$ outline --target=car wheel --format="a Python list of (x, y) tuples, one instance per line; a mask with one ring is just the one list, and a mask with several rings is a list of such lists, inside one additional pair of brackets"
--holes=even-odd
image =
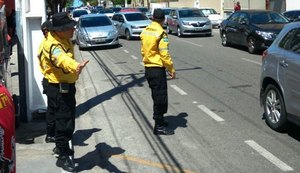
[(273, 129), (277, 131), (281, 131), (285, 130), (287, 124), (287, 120), (286, 113), (285, 104), (281, 93), (277, 87), (275, 85), (271, 84), (267, 86), (263, 99), (264, 113), (266, 123)]
[(167, 25), (166, 33), (167, 32), (169, 34), (173, 33), (172, 32), (170, 29), (169, 25)]
[(224, 46), (228, 46), (229, 45), (227, 36), (226, 32), (222, 32), (222, 38), (221, 36), (222, 45)]
[(177, 36), (180, 37), (182, 36), (182, 32), (180, 26), (178, 26), (177, 29)]
[(125, 36), (127, 40), (130, 40), (131, 38), (129, 30), (126, 30), (125, 32)]
[(248, 44), (247, 42), (248, 46), (248, 52), (252, 54), (256, 53), (257, 49), (257, 46), (256, 41), (254, 37), (250, 36), (248, 39)]

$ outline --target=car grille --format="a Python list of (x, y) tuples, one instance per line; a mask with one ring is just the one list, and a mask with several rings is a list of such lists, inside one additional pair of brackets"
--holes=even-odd
[(211, 32), (211, 30), (207, 29), (205, 30), (186, 30), (183, 32), (188, 33), (200, 33)]
[(100, 44), (109, 43), (113, 41), (113, 39), (107, 39), (106, 37), (102, 38), (104, 37), (100, 38), (95, 38), (92, 40), (87, 41), (88, 44)]
[(207, 23), (203, 23), (197, 22), (199, 23), (192, 23), (191, 25), (195, 27), (202, 27)]

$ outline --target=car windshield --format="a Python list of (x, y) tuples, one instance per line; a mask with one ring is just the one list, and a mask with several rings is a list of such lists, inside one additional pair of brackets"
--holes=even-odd
[(125, 14), (126, 20), (129, 21), (135, 21), (144, 20), (148, 20), (148, 19), (144, 14), (140, 13), (127, 13), (129, 14)]
[(100, 16), (98, 17), (94, 17), (82, 18), (81, 21), (81, 27), (89, 27), (104, 26), (112, 25), (112, 24), (109, 18), (105, 16), (105, 17)]
[(183, 18), (194, 17), (204, 17), (203, 13), (200, 12), (200, 10), (180, 10), (179, 13), (179, 17)]
[(114, 13), (112, 9), (102, 9), (98, 11), (100, 12), (98, 13)]
[(265, 12), (263, 13), (257, 13), (251, 14), (251, 15), (250, 19), (252, 23), (256, 24), (260, 24), (275, 23), (288, 23), (288, 20), (279, 14), (274, 12)]
[(145, 13), (150, 11), (146, 8), (136, 8), (140, 11)]
[(169, 15), (169, 14), (171, 10), (172, 9), (162, 9), (165, 15)]
[(217, 12), (213, 9), (201, 9), (201, 12), (206, 16), (210, 15), (211, 14), (217, 14)]
[(89, 13), (85, 10), (76, 10), (78, 11), (73, 11), (73, 17), (80, 17), (82, 15), (87, 14)]

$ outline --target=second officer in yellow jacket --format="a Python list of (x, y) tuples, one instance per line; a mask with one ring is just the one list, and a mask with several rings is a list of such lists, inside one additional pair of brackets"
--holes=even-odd
[(167, 34), (162, 27), (165, 17), (164, 12), (160, 9), (155, 9), (153, 16), (153, 22), (143, 30), (140, 36), (142, 44), (141, 47), (141, 53), (143, 58), (143, 62), (145, 67), (145, 76), (151, 89), (151, 93), (153, 102), (153, 118), (155, 122), (153, 133), (156, 135), (171, 135), (175, 132), (167, 128), (168, 122), (164, 119), (164, 115), (167, 111), (168, 107), (168, 98), (167, 83), (166, 70), (172, 79), (176, 78), (175, 77), (175, 71), (171, 57), (169, 53), (169, 40)]

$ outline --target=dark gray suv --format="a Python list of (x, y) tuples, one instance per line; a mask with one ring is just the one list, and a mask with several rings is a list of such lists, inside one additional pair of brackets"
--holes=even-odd
[(286, 25), (269, 48), (263, 53), (261, 75), (261, 93), (260, 91), (261, 104), (264, 109), (264, 114), (266, 122), (271, 128), (277, 131), (282, 131), (286, 129), (288, 122), (292, 122), (300, 126), (300, 22), (295, 22)]

